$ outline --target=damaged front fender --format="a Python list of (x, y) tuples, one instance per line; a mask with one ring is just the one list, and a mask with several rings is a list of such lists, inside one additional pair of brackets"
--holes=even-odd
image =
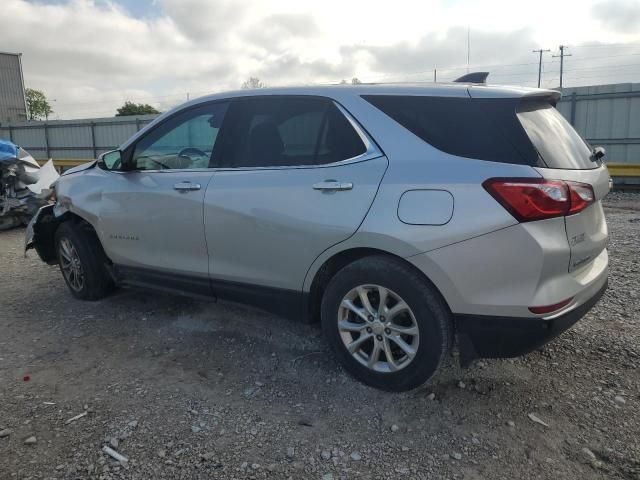
[(56, 229), (65, 218), (64, 214), (57, 216), (54, 211), (55, 205), (47, 205), (40, 208), (37, 213), (33, 216), (27, 227), (25, 235), (25, 256), (29, 249), (34, 248), (38, 254), (41, 260), (49, 264), (57, 264), (57, 258), (54, 237)]

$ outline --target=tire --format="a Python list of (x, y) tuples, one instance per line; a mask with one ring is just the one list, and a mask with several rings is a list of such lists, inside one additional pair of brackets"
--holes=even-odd
[[(321, 308), (322, 332), (343, 366), (353, 377), (370, 386), (387, 391), (406, 391), (417, 387), (428, 381), (437, 370), (449, 350), (453, 333), (451, 315), (445, 303), (433, 286), (418, 271), (394, 258), (380, 255), (368, 257), (356, 261), (341, 269), (330, 281), (324, 293)], [(367, 314), (364, 319), (362, 315), (366, 310), (361, 295), (363, 291), (375, 316)], [(355, 340), (360, 340), (368, 335), (354, 355), (347, 348), (347, 344), (353, 346)], [(391, 307), (380, 310), (380, 297), (386, 297), (385, 305)], [(391, 362), (387, 361), (388, 354), (393, 358)]]
[[(107, 258), (95, 233), (83, 225), (68, 221), (61, 224), (55, 232), (55, 245), (58, 262), (64, 279), (69, 289), (74, 297), (83, 300), (95, 301), (103, 298), (115, 289), (115, 285), (106, 268)], [(76, 273), (80, 273), (81, 282), (77, 282), (78, 276), (74, 277), (64, 267), (69, 265), (69, 256), (76, 262), (77, 268)]]

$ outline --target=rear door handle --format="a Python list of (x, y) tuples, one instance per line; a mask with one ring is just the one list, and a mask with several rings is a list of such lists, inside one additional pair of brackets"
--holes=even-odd
[(320, 182), (313, 184), (313, 190), (334, 191), (340, 191), (351, 190), (353, 187), (353, 183), (349, 182), (341, 182), (334, 180), (325, 180), (327, 181)]
[(197, 183), (194, 183), (187, 181), (183, 182), (181, 182), (174, 184), (173, 188), (178, 191), (184, 192), (189, 191), (194, 191), (199, 190), (201, 189), (201, 185)]

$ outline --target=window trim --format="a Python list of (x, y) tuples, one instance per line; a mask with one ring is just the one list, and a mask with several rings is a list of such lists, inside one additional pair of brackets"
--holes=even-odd
[[(326, 100), (333, 103), (347, 120), (365, 145), (365, 152), (357, 156), (335, 162), (325, 164), (254, 167), (220, 167), (177, 169), (138, 170), (133, 169), (118, 173), (138, 172), (153, 173), (187, 172), (246, 171), (272, 170), (310, 169), (315, 168), (325, 168), (367, 161), (384, 156), (384, 152), (363, 127), (347, 109), (336, 100), (330, 97), (317, 95), (280, 95), (253, 95), (230, 97), (203, 102), (178, 110), (163, 120), (126, 147), (124, 154), (126, 161), (130, 163), (136, 144), (161, 125), (178, 115), (192, 109), (208, 105), (238, 101), (246, 101), (257, 98), (312, 98)], [(224, 119), (220, 131), (224, 131)]]

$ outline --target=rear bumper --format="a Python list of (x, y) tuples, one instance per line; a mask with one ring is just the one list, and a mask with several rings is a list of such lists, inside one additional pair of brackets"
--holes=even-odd
[(459, 314), (454, 315), (460, 350), (460, 360), (462, 365), (468, 365), (474, 358), (507, 358), (520, 356), (530, 352), (545, 344), (571, 327), (587, 313), (598, 301), (607, 289), (608, 281), (605, 276), (603, 284), (584, 302), (568, 312), (549, 319), (541, 318), (521, 318)]

